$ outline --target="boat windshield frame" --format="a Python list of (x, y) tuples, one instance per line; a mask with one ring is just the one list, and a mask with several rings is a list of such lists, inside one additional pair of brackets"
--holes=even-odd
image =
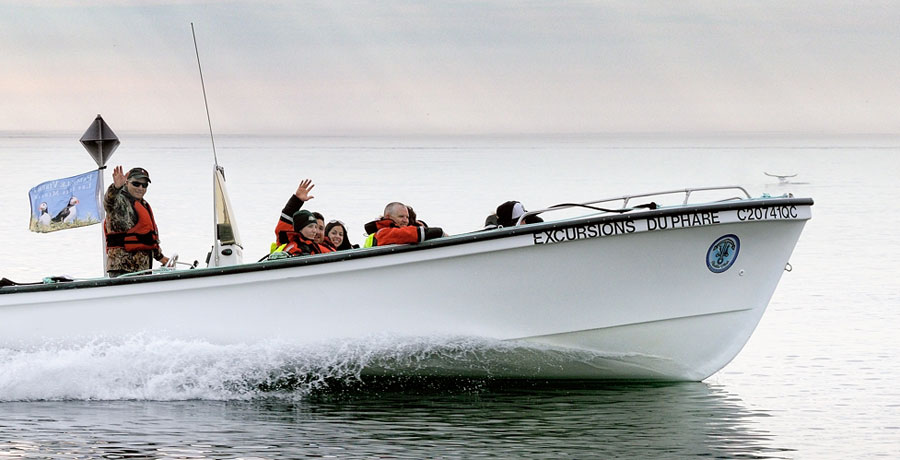
[(739, 196), (726, 198), (706, 203), (715, 203), (739, 200), (749, 199), (753, 198), (744, 187), (736, 185), (722, 186), (695, 187), (654, 192), (632, 195), (624, 195), (610, 198), (606, 198), (580, 203), (568, 203), (555, 205), (550, 207), (527, 212), (518, 218), (516, 225), (521, 225), (524, 220), (528, 217), (550, 212), (557, 211), (579, 207), (596, 210), (599, 204), (622, 201), (621, 208), (613, 210), (600, 210), (601, 213), (607, 213), (612, 212), (621, 213), (631, 211), (637, 208), (628, 208), (629, 201), (636, 198), (644, 198), (659, 197), (676, 194), (684, 194), (684, 198), (681, 204), (683, 206), (689, 203), (691, 195), (695, 192), (718, 191), (738, 190), (743, 193), (744, 197)]

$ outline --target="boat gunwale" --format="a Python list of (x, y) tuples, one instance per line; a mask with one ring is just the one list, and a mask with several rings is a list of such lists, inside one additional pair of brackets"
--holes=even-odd
[(51, 283), (27, 284), (0, 287), (0, 295), (115, 286), (198, 278), (273, 270), (329, 263), (446, 247), (505, 238), (515, 237), (538, 232), (601, 223), (632, 221), (637, 219), (686, 214), (707, 211), (726, 211), (767, 207), (776, 204), (780, 206), (790, 205), (809, 206), (814, 204), (813, 198), (780, 197), (767, 197), (720, 202), (668, 206), (650, 210), (636, 210), (620, 214), (606, 214), (557, 220), (520, 226), (480, 230), (431, 240), (416, 244), (396, 245), (343, 251), (317, 255), (220, 267), (210, 267), (192, 270), (175, 270), (170, 272), (114, 278), (99, 278)]

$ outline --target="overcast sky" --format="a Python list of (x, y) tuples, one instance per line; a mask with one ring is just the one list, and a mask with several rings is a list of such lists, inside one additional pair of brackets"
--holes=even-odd
[(118, 131), (205, 133), (207, 126), (190, 28), (195, 23), (214, 129), (217, 133), (360, 134), (403, 134), (679, 132), (900, 133), (900, 6), (896, 2), (768, 1), (744, 2), (702, 1), (366, 1), (250, 1), (0, 0), (0, 131), (83, 131), (98, 112)]

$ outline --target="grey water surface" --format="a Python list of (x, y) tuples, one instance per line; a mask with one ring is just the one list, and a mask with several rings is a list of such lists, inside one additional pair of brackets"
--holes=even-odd
[(509, 382), (495, 389), (479, 382), (456, 382), (435, 386), (421, 381), (408, 384), (410, 388), (358, 389), (351, 392), (307, 397), (299, 401), (265, 400), (221, 402), (209, 401), (16, 402), (4, 404), (2, 435), (9, 441), (0, 443), (4, 458), (89, 458), (267, 458), (340, 457), (389, 458), (597, 458), (623, 456), (638, 458), (680, 458), (696, 456), (719, 458), (790, 458), (793, 449), (779, 445), (772, 435), (759, 428), (758, 420), (772, 416), (765, 411), (749, 409), (723, 388), (697, 383), (658, 385), (569, 383), (550, 385), (532, 382)]
[[(0, 458), (665, 458), (896, 458), (900, 453), (900, 338), (900, 293), (896, 205), (900, 200), (900, 138), (678, 137), (565, 136), (530, 138), (272, 138), (224, 135), (216, 140), (249, 261), (266, 253), (279, 211), (302, 177), (317, 183), (310, 207), (347, 223), (352, 242), (360, 243), (363, 223), (377, 216), (388, 200), (411, 203), (423, 219), (454, 234), (477, 229), (500, 202), (517, 198), (528, 208), (688, 186), (743, 185), (753, 196), (790, 194), (814, 198), (813, 212), (767, 311), (749, 343), (733, 362), (703, 382), (662, 384), (593, 382), (511, 381), (489, 379), (360, 378), (360, 369), (377, 362), (445, 359), (490, 371), (489, 352), (500, 344), (461, 338), (400, 342), (384, 337), (327, 347), (301, 347), (275, 342), (229, 346), (149, 337), (68, 345), (51, 343), (28, 350), (0, 349)], [(95, 168), (74, 135), (0, 135), (0, 275), (19, 281), (33, 281), (54, 273), (88, 278), (101, 274), (99, 227), (95, 226), (42, 235), (28, 232), (28, 189), (46, 180), (74, 175)], [(109, 164), (146, 167), (154, 180), (146, 196), (154, 207), (166, 253), (178, 252), (183, 260), (204, 259), (211, 241), (211, 153), (204, 136), (143, 136), (118, 133), (123, 142)], [(762, 173), (799, 174), (784, 185)], [(408, 299), (427, 308), (429, 299)]]

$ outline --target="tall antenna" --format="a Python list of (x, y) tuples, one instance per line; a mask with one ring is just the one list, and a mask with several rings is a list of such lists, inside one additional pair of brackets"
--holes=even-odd
[(217, 155), (204, 81), (194, 25), (191, 22), (191, 29), (197, 61), (212, 146), (214, 159), (213, 182), (213, 244), (212, 249), (207, 259), (207, 266), (216, 267), (224, 265), (234, 265), (242, 263), (242, 248), (234, 219), (233, 211), (225, 187), (224, 168), (218, 165)]
[(191, 21), (191, 29), (195, 50), (201, 82), (201, 84), (208, 123), (214, 158), (215, 167), (220, 170), (223, 170), (218, 164), (214, 138), (213, 133), (205, 86), (197, 43), (196, 36), (194, 29), (194, 25)]

